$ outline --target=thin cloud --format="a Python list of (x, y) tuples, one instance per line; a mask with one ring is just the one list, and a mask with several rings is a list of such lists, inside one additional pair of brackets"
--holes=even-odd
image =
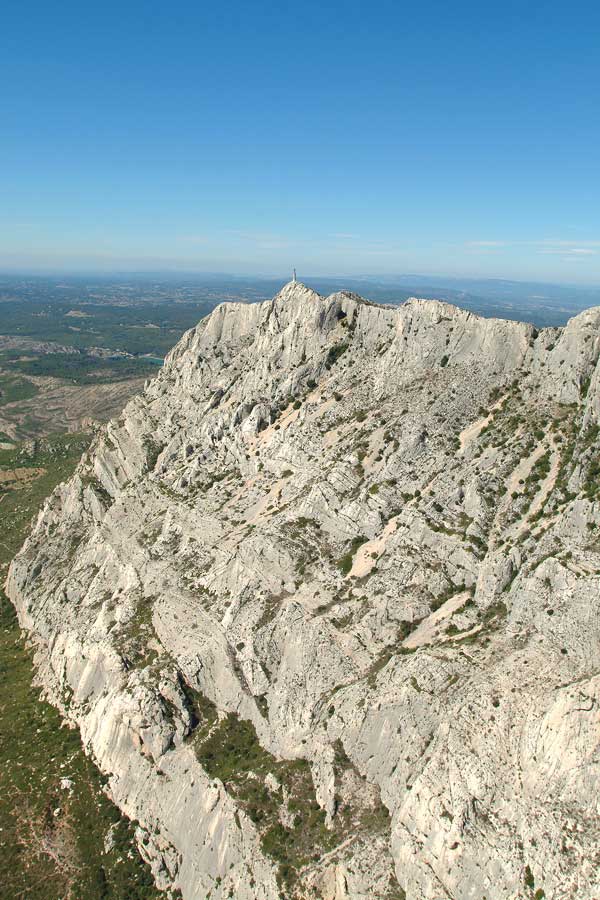
[(288, 249), (294, 245), (294, 243), (284, 239), (280, 239), (282, 240), (258, 241), (256, 245), (258, 250), (279, 250)]
[(539, 246), (544, 246), (570, 248), (579, 248), (600, 247), (600, 240), (586, 240), (582, 241), (566, 240), (545, 239), (531, 242), (530, 243)]
[(573, 247), (556, 247), (552, 248), (545, 248), (538, 250), (538, 253), (542, 255), (556, 255), (564, 257), (584, 257), (597, 255), (597, 251), (589, 248)]
[(491, 248), (504, 247), (508, 245), (505, 241), (487, 240), (479, 240), (477, 241), (470, 241), (466, 242), (465, 246), (469, 247), (486, 248)]
[(523, 240), (477, 240), (465, 242), (464, 247), (483, 248), (508, 247), (533, 247), (548, 248), (549, 251), (585, 252), (592, 248), (600, 248), (600, 240), (575, 240), (555, 239), (545, 238), (547, 239)]
[(289, 242), (289, 238), (287, 236), (279, 234), (266, 232), (251, 232), (236, 230), (229, 230), (224, 233), (241, 240), (253, 243), (270, 242)]
[(364, 249), (364, 255), (371, 256), (396, 256), (404, 252), (402, 248), (374, 248), (370, 249)]

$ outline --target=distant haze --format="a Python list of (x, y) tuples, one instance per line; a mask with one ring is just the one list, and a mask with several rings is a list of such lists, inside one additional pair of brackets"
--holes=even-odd
[[(68, 311), (132, 307), (137, 309), (160, 310), (161, 321), (173, 321), (174, 314), (180, 327), (189, 327), (218, 303), (228, 300), (254, 302), (273, 297), (290, 278), (289, 273), (276, 277), (212, 273), (208, 274), (151, 272), (143, 273), (96, 273), (49, 275), (0, 273), (0, 334), (20, 334), (41, 339), (49, 327), (49, 322)], [(353, 291), (372, 301), (385, 304), (399, 304), (412, 296), (443, 300), (480, 315), (528, 321), (540, 327), (563, 325), (568, 319), (587, 308), (600, 305), (600, 287), (485, 279), (463, 279), (412, 274), (390, 276), (350, 275), (325, 276), (299, 271), (298, 278), (325, 296), (339, 290)], [(51, 319), (39, 317), (39, 309), (50, 311)], [(18, 318), (12, 321), (9, 311)]]

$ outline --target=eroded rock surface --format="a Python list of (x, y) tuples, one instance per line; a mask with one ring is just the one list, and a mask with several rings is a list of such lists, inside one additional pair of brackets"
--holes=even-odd
[(412, 300), (397, 308), (377, 306), (346, 292), (323, 298), (301, 284), (288, 284), (274, 300), (256, 305), (224, 304), (183, 337), (159, 374), (98, 437), (73, 478), (51, 496), (10, 571), (7, 586), (22, 624), (37, 641), (39, 673), (51, 698), (80, 729), (84, 743), (108, 777), (111, 796), (139, 824), (137, 837), (159, 884), (192, 900), (304, 898), (503, 900), (534, 898), (592, 900), (599, 892), (600, 701), (599, 309), (585, 311), (559, 330), (479, 317), (437, 301)]

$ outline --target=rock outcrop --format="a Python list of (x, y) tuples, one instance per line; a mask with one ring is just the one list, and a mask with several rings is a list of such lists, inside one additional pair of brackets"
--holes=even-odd
[(377, 306), (344, 291), (325, 298), (295, 282), (261, 305), (223, 304), (180, 340), (156, 378), (97, 437), (71, 480), (53, 492), (10, 570), (7, 586), (22, 625), (36, 641), (40, 679), (108, 778), (109, 794), (138, 826), (139, 843), (161, 886), (190, 900), (306, 898), (416, 900), (592, 899), (600, 893), (600, 664), (600, 461), (600, 309), (588, 310), (558, 330), (478, 317), (444, 303), (414, 299), (398, 307)]

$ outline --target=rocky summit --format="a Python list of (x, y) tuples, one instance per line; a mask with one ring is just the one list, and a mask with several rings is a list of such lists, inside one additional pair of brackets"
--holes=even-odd
[(39, 678), (105, 776), (110, 796), (137, 825), (136, 838), (160, 888), (185, 900), (344, 900), (529, 900), (591, 900), (600, 893), (600, 366), (600, 308), (586, 311), (558, 330), (475, 316), (445, 303), (414, 299), (396, 307), (376, 305), (346, 291), (324, 298), (300, 283), (290, 283), (271, 301), (255, 304), (224, 303), (182, 338), (155, 379), (98, 433), (73, 477), (50, 496), (9, 571), (7, 590), (35, 646)]

